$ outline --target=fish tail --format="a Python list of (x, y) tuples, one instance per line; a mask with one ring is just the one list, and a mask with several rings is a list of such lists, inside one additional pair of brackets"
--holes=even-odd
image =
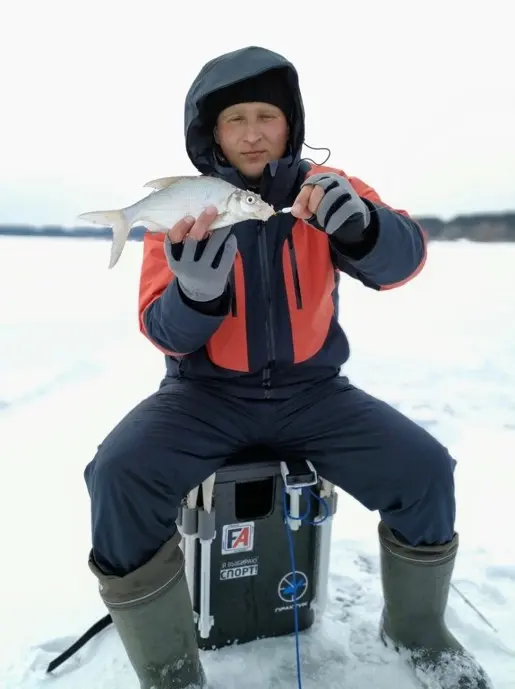
[(110, 210), (86, 212), (78, 216), (80, 219), (92, 222), (92, 223), (111, 227), (113, 232), (113, 237), (110, 256), (109, 269), (111, 269), (118, 261), (122, 253), (130, 231), (131, 225), (124, 210)]

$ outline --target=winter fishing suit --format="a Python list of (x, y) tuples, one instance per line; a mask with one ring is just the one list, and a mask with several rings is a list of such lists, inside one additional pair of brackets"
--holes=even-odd
[[(266, 222), (246, 221), (232, 227), (235, 256), (233, 266), (217, 293), (196, 302), (181, 288), (179, 270), (187, 271), (162, 234), (145, 235), (139, 297), (139, 329), (165, 356), (166, 373), (159, 390), (137, 405), (107, 436), (84, 472), (92, 506), (92, 546), (89, 565), (100, 581), (102, 597), (110, 611), (143, 689), (165, 689), (204, 686), (204, 676), (195, 641), (191, 607), (175, 522), (181, 498), (219, 468), (233, 454), (251, 445), (263, 444), (310, 458), (319, 473), (381, 516), (379, 531), (385, 604), (380, 634), (398, 647), (423, 650), (417, 667), (440, 663), (444, 650), (464, 656), (465, 652), (446, 628), (443, 619), (457, 545), (453, 472), (456, 463), (443, 446), (425, 430), (382, 401), (353, 386), (340, 372), (350, 353), (347, 338), (338, 318), (340, 276), (350, 277), (379, 292), (401, 286), (419, 273), (426, 259), (426, 239), (419, 225), (404, 211), (391, 209), (370, 186), (338, 169), (312, 166), (300, 158), (304, 135), (304, 113), (296, 69), (285, 58), (262, 48), (250, 47), (215, 58), (203, 68), (188, 92), (185, 107), (185, 136), (188, 155), (200, 173), (219, 176), (244, 189), (248, 183), (225, 160), (213, 141), (213, 117), (219, 108), (241, 100), (266, 100), (283, 108), (290, 124), (290, 138), (285, 157), (266, 166), (258, 191), (277, 209), (291, 206), (307, 176), (328, 172), (338, 175), (316, 178), (339, 208), (333, 216), (322, 211), (308, 223), (280, 213)], [(453, 687), (476, 689), (488, 687), (473, 659)], [(213, 276), (222, 274), (213, 262)]]

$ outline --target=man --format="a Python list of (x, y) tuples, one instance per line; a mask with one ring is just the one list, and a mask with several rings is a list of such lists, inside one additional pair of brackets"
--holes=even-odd
[(483, 671), (445, 627), (444, 615), (458, 543), (455, 531), (454, 460), (439, 442), (396, 410), (351, 385), (339, 372), (349, 355), (348, 341), (338, 321), (338, 279), (342, 272), (379, 291), (401, 285), (419, 273), (427, 256), (424, 233), (406, 212), (390, 209), (368, 185), (341, 172), (314, 171), (300, 158), (304, 135), (304, 112), (296, 69), (284, 57), (262, 48), (250, 47), (220, 56), (205, 65), (190, 88), (185, 104), (185, 139), (189, 157), (198, 170), (256, 190), (277, 209), (293, 206), (292, 213), (278, 214), (265, 223), (250, 220), (212, 233), (208, 232), (217, 210), (207, 209), (196, 221), (183, 219), (165, 235), (146, 235), (140, 285), (140, 329), (165, 354), (167, 373), (159, 390), (132, 410), (106, 438), (84, 473), (92, 503), (92, 547), (89, 563), (143, 689), (203, 687), (206, 682), (195, 641), (193, 618), (175, 522), (181, 499), (242, 448), (260, 442), (310, 458), (320, 474), (381, 515), (379, 534), (385, 604), (380, 628), (383, 641), (412, 650), (414, 662), (423, 667), (441, 663), (445, 651), (464, 661), (461, 677), (452, 687), (478, 689), (488, 687)]

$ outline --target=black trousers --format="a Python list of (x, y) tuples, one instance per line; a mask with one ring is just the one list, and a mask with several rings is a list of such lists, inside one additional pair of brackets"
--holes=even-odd
[(228, 456), (250, 445), (263, 444), (298, 453), (311, 460), (319, 474), (350, 494), (371, 511), (379, 511), (382, 519), (411, 545), (443, 543), (453, 538), (455, 515), (454, 470), (456, 463), (445, 448), (425, 430), (388, 405), (350, 384), (347, 378), (336, 378), (312, 387), (288, 400), (256, 400), (233, 398), (219, 391), (182, 381), (165, 386), (140, 403), (109, 433), (84, 471), (91, 502), (93, 556), (105, 573), (122, 575), (142, 565), (174, 534), (178, 506), (185, 495), (223, 465)]

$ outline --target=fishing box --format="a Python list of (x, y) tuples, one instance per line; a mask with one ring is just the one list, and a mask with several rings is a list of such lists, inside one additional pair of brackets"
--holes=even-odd
[[(223, 468), (189, 493), (182, 504), (176, 524), (183, 537), (181, 547), (184, 553), (186, 575), (193, 606), (199, 647), (203, 649), (214, 649), (235, 643), (243, 643), (262, 638), (286, 635), (295, 632), (294, 604), (298, 605), (298, 632), (309, 628), (325, 608), (330, 550), (332, 518), (336, 510), (336, 495), (334, 485), (318, 476), (310, 462), (300, 457), (284, 457), (266, 447), (253, 447), (228, 459)], [(303, 487), (312, 490), (312, 495), (300, 494)], [(292, 570), (291, 545), (294, 553), (295, 577)], [(289, 516), (298, 518), (285, 520), (285, 506)], [(309, 523), (326, 517), (320, 524)]]

